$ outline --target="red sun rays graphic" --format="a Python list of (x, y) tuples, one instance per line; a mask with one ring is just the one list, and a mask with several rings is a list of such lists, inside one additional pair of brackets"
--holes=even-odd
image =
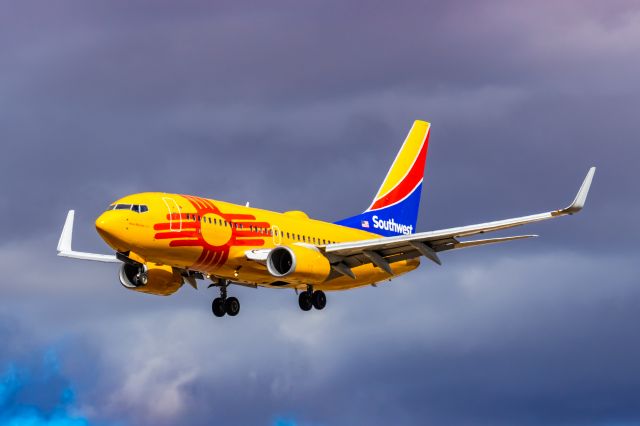
[(270, 224), (266, 222), (257, 222), (255, 216), (246, 214), (227, 214), (222, 212), (209, 200), (193, 196), (181, 195), (194, 206), (195, 212), (170, 213), (166, 215), (167, 222), (159, 223), (154, 225), (155, 234), (155, 238), (159, 240), (170, 240), (169, 247), (201, 247), (202, 251), (198, 259), (190, 268), (195, 270), (206, 271), (221, 267), (228, 259), (230, 248), (236, 246), (263, 246), (266, 238), (270, 235)]

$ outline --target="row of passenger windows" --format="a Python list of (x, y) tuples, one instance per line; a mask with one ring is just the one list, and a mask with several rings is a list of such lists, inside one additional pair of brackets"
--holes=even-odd
[(146, 205), (126, 204), (114, 204), (110, 206), (107, 210), (130, 210), (139, 213), (143, 213), (148, 211), (148, 207)]
[(330, 240), (287, 232), (277, 229), (259, 227), (250, 225), (248, 226), (243, 226), (243, 224), (235, 223), (220, 219), (191, 214), (187, 213), (185, 218), (188, 220), (199, 221), (206, 223), (238, 229), (241, 229), (266, 235), (284, 238), (292, 240), (316, 244), (332, 244), (337, 242)]

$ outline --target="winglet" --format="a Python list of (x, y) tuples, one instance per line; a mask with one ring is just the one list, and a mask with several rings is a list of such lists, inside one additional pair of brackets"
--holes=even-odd
[(72, 238), (75, 210), (70, 210), (67, 215), (63, 229), (58, 243), (57, 250), (58, 253), (65, 252), (72, 252)]
[(582, 210), (586, 201), (589, 191), (596, 169), (596, 167), (591, 167), (588, 172), (572, 204), (566, 208), (562, 210), (562, 214), (573, 214), (578, 212)]
[(75, 211), (73, 210), (69, 210), (57, 247), (57, 252), (58, 256), (78, 259), (111, 263), (120, 263), (116, 256), (82, 252), (77, 252), (72, 250), (72, 239)]

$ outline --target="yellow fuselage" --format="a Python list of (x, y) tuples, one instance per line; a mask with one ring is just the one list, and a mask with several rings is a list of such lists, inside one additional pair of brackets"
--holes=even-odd
[[(327, 244), (381, 238), (379, 235), (326, 222), (310, 219), (303, 212), (292, 212), (280, 213), (191, 196), (165, 193), (140, 193), (125, 197), (117, 201), (96, 220), (96, 228), (103, 239), (116, 251), (129, 254), (131, 258), (141, 262), (149, 262), (201, 273), (208, 276), (267, 287), (304, 288), (303, 282), (283, 284), (279, 279), (271, 275), (262, 263), (247, 259), (246, 253), (251, 250), (269, 249), (280, 246), (306, 245), (321, 248)], [(389, 274), (369, 263), (352, 268), (355, 278), (342, 275), (330, 278), (313, 288), (325, 290), (340, 290), (371, 284), (390, 279)], [(392, 263), (391, 268), (395, 276), (411, 271), (419, 265), (419, 260), (413, 259)]]

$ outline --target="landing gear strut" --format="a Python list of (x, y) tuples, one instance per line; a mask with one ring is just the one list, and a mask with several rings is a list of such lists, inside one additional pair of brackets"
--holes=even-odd
[(299, 307), (304, 311), (308, 311), (314, 308), (318, 310), (322, 310), (326, 305), (326, 301), (327, 301), (325, 293), (322, 291), (313, 291), (313, 286), (308, 286), (306, 291), (301, 292), (298, 299)]
[(227, 287), (229, 284), (229, 282), (224, 280), (220, 280), (217, 284), (213, 284), (219, 287), (220, 291), (220, 297), (215, 298), (212, 303), (212, 310), (213, 314), (217, 317), (221, 317), (227, 314), (230, 316), (235, 316), (239, 313), (240, 309), (240, 305), (239, 300), (235, 297), (227, 297)]

